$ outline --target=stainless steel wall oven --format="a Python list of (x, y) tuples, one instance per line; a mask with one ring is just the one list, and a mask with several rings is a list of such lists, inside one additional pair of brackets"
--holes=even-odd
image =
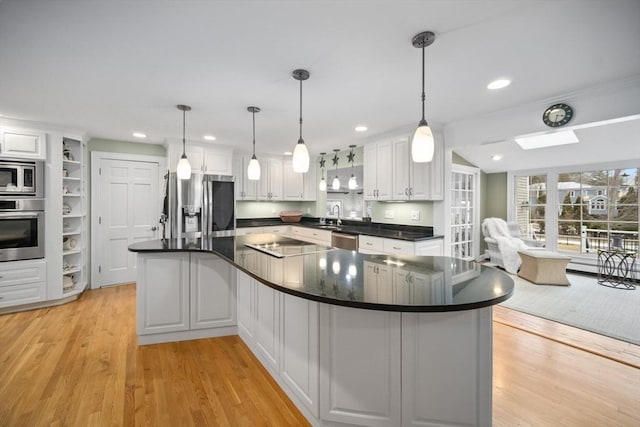
[(14, 199), (0, 198), (0, 262), (44, 258), (44, 199)]

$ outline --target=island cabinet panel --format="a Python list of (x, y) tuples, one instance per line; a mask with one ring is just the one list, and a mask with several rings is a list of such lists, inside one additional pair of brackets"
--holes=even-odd
[(280, 352), (280, 330), (279, 326), (280, 318), (279, 314), (280, 306), (280, 292), (259, 283), (256, 289), (255, 320), (254, 331), (254, 346), (258, 356), (266, 367), (272, 374), (276, 374), (279, 370)]
[(402, 313), (402, 400), (403, 426), (435, 427), (440, 426), (491, 426), (491, 397), (492, 365), (491, 348), (492, 342), (491, 315), (492, 311), (490, 307), (475, 310), (459, 311), (443, 313)]
[(253, 347), (254, 335), (254, 311), (255, 301), (256, 283), (254, 279), (242, 272), (238, 271), (236, 276), (237, 284), (237, 323), (239, 335), (249, 347)]
[(319, 417), (319, 313), (318, 309), (319, 303), (282, 293), (281, 323), (282, 327), (281, 354), (281, 379), (291, 390), (295, 398), (308, 409), (315, 418)]
[(215, 255), (192, 253), (191, 258), (191, 276), (190, 284), (191, 314), (190, 325), (191, 329), (202, 329), (236, 325), (236, 294), (234, 286), (230, 286), (235, 280), (233, 276), (235, 268)]
[(394, 427), (401, 425), (401, 352), (400, 313), (357, 309), (323, 304), (320, 308), (320, 394), (321, 404), (320, 409), (321, 419), (326, 421), (353, 424), (361, 426)]
[(189, 253), (156, 253), (151, 256), (138, 256), (137, 307), (137, 325), (138, 335), (185, 331), (189, 329)]

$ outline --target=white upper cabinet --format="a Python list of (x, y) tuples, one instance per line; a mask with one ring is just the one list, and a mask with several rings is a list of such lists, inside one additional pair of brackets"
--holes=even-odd
[(46, 159), (46, 133), (41, 131), (4, 127), (0, 127), (0, 157), (20, 158), (29, 159)]
[[(225, 147), (217, 146), (200, 146), (191, 144), (187, 144), (185, 148), (185, 153), (188, 159), (192, 169), (192, 173), (201, 173), (215, 175), (233, 175), (232, 160), (233, 162), (232, 150)], [(169, 157), (169, 166), (171, 171), (175, 171), (178, 162), (182, 156), (183, 150), (181, 144), (171, 144), (168, 149)]]
[(282, 200), (283, 182), (283, 164), (282, 159), (276, 158), (264, 158), (260, 160), (261, 170), (261, 177), (258, 183), (258, 200)]
[(442, 144), (437, 141), (433, 161), (426, 163), (416, 163), (411, 160), (411, 145), (409, 136), (402, 136), (388, 141), (365, 145), (364, 150), (364, 191), (365, 200), (443, 200), (443, 159)]
[(293, 171), (292, 158), (288, 157), (283, 162), (283, 200), (314, 201), (316, 200), (316, 167), (315, 162), (311, 161), (310, 163), (308, 172), (304, 173), (298, 173)]
[[(233, 170), (233, 175), (235, 179), (235, 196), (236, 200), (257, 200), (257, 186), (259, 181), (255, 180), (249, 180), (247, 173), (248, 164), (251, 159), (251, 155), (238, 153), (234, 153)], [(262, 170), (262, 162), (261, 165)]]
[(392, 200), (392, 181), (391, 177), (392, 169), (392, 145), (390, 141), (385, 141), (372, 144), (364, 145), (363, 170), (363, 187), (365, 200)]

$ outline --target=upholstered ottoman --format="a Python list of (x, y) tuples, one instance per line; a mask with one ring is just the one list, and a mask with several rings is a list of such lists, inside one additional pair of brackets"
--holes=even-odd
[(540, 250), (534, 250), (530, 251), (519, 251), (522, 263), (519, 271), (517, 275), (535, 284), (544, 285), (561, 285), (568, 286), (570, 283), (566, 275), (566, 266), (572, 259), (568, 256), (553, 252)]

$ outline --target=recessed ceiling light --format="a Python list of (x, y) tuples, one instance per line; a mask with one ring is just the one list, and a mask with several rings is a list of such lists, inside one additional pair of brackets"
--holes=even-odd
[(504, 156), (500, 154), (496, 154), (491, 157), (493, 161), (498, 161), (502, 159), (503, 157)]
[(359, 125), (355, 127), (355, 131), (360, 132), (364, 132), (368, 130), (368, 127), (363, 125)]
[(140, 132), (133, 132), (132, 135), (137, 138), (145, 138), (148, 136), (144, 133)]
[(212, 135), (204, 135), (204, 139), (209, 141), (213, 141), (216, 140), (216, 137)]
[(487, 89), (494, 90), (503, 88), (507, 86), (511, 83), (511, 81), (507, 79), (498, 79), (494, 81), (493, 81), (487, 85)]
[(553, 146), (563, 145), (577, 143), (580, 141), (572, 130), (557, 132), (539, 135), (519, 137), (514, 139), (521, 148), (525, 150), (541, 148)]
[(283, 153), (285, 156), (291, 156), (293, 153), (289, 151), (287, 151)]

